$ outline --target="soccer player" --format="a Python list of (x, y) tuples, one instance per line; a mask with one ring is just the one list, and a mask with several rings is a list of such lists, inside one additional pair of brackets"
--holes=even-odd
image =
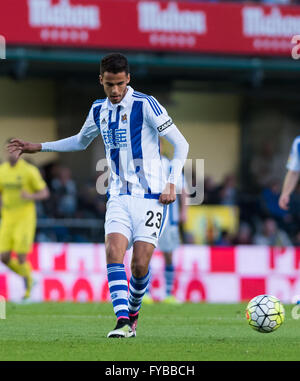
[(296, 187), (298, 183), (300, 171), (300, 156), (299, 152), (300, 144), (300, 135), (294, 139), (291, 149), (287, 164), (287, 172), (285, 176), (283, 185), (281, 193), (279, 200), (279, 206), (284, 210), (288, 210), (289, 208), (290, 197)]
[[(32, 279), (30, 263), (27, 260), (27, 255), (31, 248), (34, 239), (36, 226), (36, 218), (35, 201), (43, 200), (49, 197), (49, 191), (37, 168), (34, 166), (19, 158), (18, 152), (7, 154), (7, 161), (0, 165), (0, 192), (2, 204), (1, 209), (0, 242), (0, 255), (1, 261), (13, 271), (24, 278), (25, 288), (24, 300), (29, 300), (32, 286)], [(17, 254), (17, 259), (10, 256), (13, 251)]]
[[(181, 175), (188, 151), (188, 143), (172, 121), (164, 107), (153, 97), (136, 91), (129, 86), (130, 76), (127, 58), (120, 53), (111, 53), (101, 60), (99, 80), (107, 97), (95, 101), (81, 130), (77, 135), (53, 142), (39, 143), (31, 143), (16, 139), (9, 145), (9, 150), (23, 152), (54, 151), (61, 152), (83, 150), (100, 134), (105, 146), (107, 160), (111, 170), (109, 185), (107, 194), (108, 198), (105, 222), (105, 240), (108, 283), (113, 307), (117, 320), (116, 326), (106, 337), (132, 337), (136, 335), (136, 325), (143, 297), (149, 283), (149, 263), (167, 214), (167, 205), (175, 201), (176, 197), (175, 185)], [(171, 173), (167, 179), (163, 178), (159, 149), (159, 136), (163, 136), (175, 147)], [(123, 262), (126, 249), (133, 246), (129, 287)]]

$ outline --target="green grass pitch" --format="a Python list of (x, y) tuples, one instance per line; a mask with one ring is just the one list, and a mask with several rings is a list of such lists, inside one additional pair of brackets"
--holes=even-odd
[(183, 304), (178, 306), (166, 305), (162, 303), (142, 306), (136, 338), (122, 339), (106, 339), (107, 332), (114, 328), (115, 322), (111, 303), (44, 303), (25, 305), (7, 303), (6, 319), (0, 320), (0, 361), (10, 360), (29, 361), (33, 360), (40, 361), (80, 361), (84, 360), (99, 361), (207, 361), (214, 360), (225, 361), (254, 360), (259, 361), (300, 360), (300, 320), (293, 320), (291, 314), (292, 306), (285, 306), (286, 315), (285, 322), (277, 331), (267, 334), (258, 333), (248, 326), (244, 313), (246, 304)]

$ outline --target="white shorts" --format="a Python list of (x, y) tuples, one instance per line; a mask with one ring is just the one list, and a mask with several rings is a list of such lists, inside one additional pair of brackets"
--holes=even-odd
[(165, 225), (164, 231), (162, 233), (159, 238), (158, 244), (158, 248), (163, 252), (173, 252), (180, 244), (180, 237), (179, 228), (177, 224), (173, 225), (168, 222)]
[(128, 240), (128, 250), (135, 241), (142, 241), (151, 243), (156, 247), (160, 234), (162, 233), (167, 216), (168, 209), (166, 205), (162, 205), (157, 199), (150, 199), (140, 198), (129, 195), (123, 195), (119, 196), (111, 196), (107, 203), (105, 221), (105, 235), (112, 233), (122, 233)]

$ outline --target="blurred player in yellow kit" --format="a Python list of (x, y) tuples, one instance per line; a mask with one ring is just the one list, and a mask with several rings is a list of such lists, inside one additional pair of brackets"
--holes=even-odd
[[(49, 191), (37, 168), (22, 159), (17, 158), (16, 154), (6, 153), (7, 161), (0, 165), (0, 185), (1, 207), (0, 242), (0, 255), (1, 261), (13, 271), (23, 277), (25, 284), (25, 290), (24, 299), (29, 299), (32, 285), (31, 267), (27, 259), (27, 255), (30, 251), (34, 239), (36, 226), (36, 216), (35, 201), (43, 200), (49, 197)], [(12, 252), (17, 253), (17, 259), (11, 257)]]

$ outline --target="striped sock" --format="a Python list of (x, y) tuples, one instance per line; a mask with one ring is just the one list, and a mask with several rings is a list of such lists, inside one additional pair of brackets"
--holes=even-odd
[(123, 318), (129, 318), (128, 305), (128, 285), (127, 278), (124, 266), (124, 264), (113, 263), (107, 265), (107, 272), (109, 289), (113, 306), (114, 312), (118, 319)]
[(138, 314), (141, 307), (142, 301), (142, 299), (147, 289), (149, 283), (150, 277), (150, 273), (148, 270), (148, 272), (145, 276), (141, 278), (137, 278), (132, 275), (130, 280), (129, 289), (129, 300), (128, 298), (129, 314), (130, 316), (134, 316)]
[(172, 293), (174, 277), (174, 269), (173, 265), (166, 265), (165, 268), (165, 276), (166, 288), (166, 292), (167, 296), (170, 296)]

